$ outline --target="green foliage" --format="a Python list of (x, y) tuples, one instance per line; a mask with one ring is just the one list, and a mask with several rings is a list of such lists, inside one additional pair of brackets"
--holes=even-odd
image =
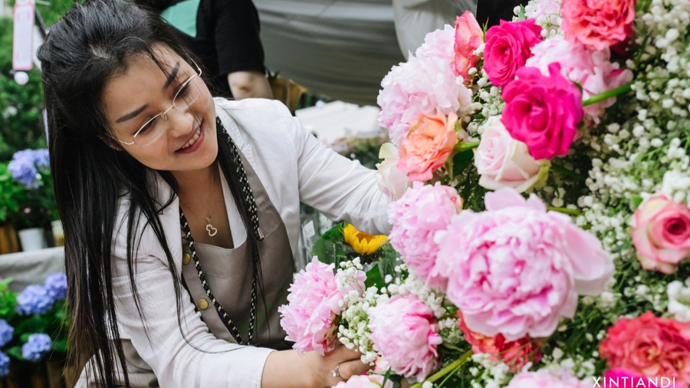
[(19, 203), (25, 199), (25, 193), (21, 186), (14, 181), (8, 168), (8, 163), (4, 163), (0, 162), (0, 224), (2, 224), (9, 216), (17, 211), (19, 207)]

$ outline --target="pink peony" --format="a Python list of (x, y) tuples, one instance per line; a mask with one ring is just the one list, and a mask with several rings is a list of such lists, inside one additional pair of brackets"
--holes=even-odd
[(411, 181), (425, 181), (431, 179), (434, 172), (444, 164), (458, 141), (458, 137), (455, 132), (455, 126), (458, 118), (453, 112), (447, 117), (443, 115), (432, 116), (422, 113), (417, 121), (413, 124), (400, 146), (400, 159), (398, 166), (399, 170), (406, 172)]
[(605, 388), (609, 388), (613, 387), (620, 388), (656, 388), (660, 387), (669, 388), (676, 388), (677, 386), (673, 380), (669, 378), (649, 378), (622, 368), (616, 368), (605, 372), (602, 379), (598, 381), (600, 387)]
[[(593, 96), (621, 86), (631, 81), (633, 77), (632, 71), (619, 69), (619, 64), (610, 62), (610, 52), (608, 48), (600, 50), (591, 50), (581, 44), (568, 41), (562, 37), (557, 36), (540, 43), (532, 48), (533, 56), (527, 60), (526, 66), (539, 68), (544, 76), (549, 76), (548, 65), (557, 62), (561, 64), (561, 74), (570, 80), (579, 84), (582, 88), (582, 98), (586, 100)], [(614, 104), (617, 98), (613, 97), (601, 102), (584, 107), (584, 111), (597, 123), (604, 109)]]
[(665, 377), (671, 379), (675, 378), (675, 382), (678, 386), (687, 387), (690, 383), (690, 324), (682, 324), (672, 319), (657, 318), (651, 312), (647, 312), (638, 318), (633, 319), (621, 318), (613, 326), (608, 329), (608, 336), (600, 344), (599, 351), (602, 357), (608, 359), (608, 365), (613, 368), (622, 368), (634, 373), (650, 378), (658, 378)]
[(534, 340), (528, 337), (524, 337), (516, 341), (506, 341), (505, 337), (501, 334), (490, 337), (471, 331), (464, 322), (461, 312), (458, 312), (459, 323), (459, 327), (463, 333), (465, 340), (472, 345), (472, 351), (475, 353), (483, 353), (488, 355), (493, 362), (499, 361), (504, 363), (510, 367), (511, 371), (516, 372), (520, 370), (529, 362), (537, 363), (541, 358), (541, 352), (539, 347)]
[(561, 26), (567, 40), (581, 43), (596, 50), (601, 50), (623, 41), (634, 32), (632, 24), (635, 18), (635, 0), (564, 0), (561, 10), (563, 20)]
[(486, 34), (486, 44), (484, 50), (484, 63), (483, 68), (487, 74), (490, 81), (497, 86), (503, 86), (509, 84), (515, 77), (518, 70), (524, 66), (528, 58), (532, 55), (530, 49), (544, 39), (540, 36), (541, 27), (535, 24), (534, 18), (522, 21), (512, 22), (500, 21), (500, 25), (491, 27)]
[(479, 57), (474, 53), (484, 41), (484, 34), (475, 17), (470, 11), (466, 11), (463, 15), (457, 17), (455, 25), (454, 60), (453, 65), (456, 76), (462, 76), (464, 80), (468, 81), (468, 73), (470, 69), (475, 67)]
[[(384, 378), (383, 376), (375, 375), (369, 375), (367, 376), (352, 376), (349, 380), (340, 382), (332, 388), (382, 388), (382, 385)], [(393, 382), (390, 380), (388, 380), (383, 388), (393, 388)]]
[(543, 76), (538, 68), (524, 67), (517, 72), (518, 79), (503, 88), (502, 96), (506, 104), (501, 120), (513, 138), (526, 144), (531, 155), (536, 159), (550, 159), (556, 156), (567, 155), (570, 146), (574, 139), (583, 116), (582, 95), (579, 88), (560, 74), (561, 68), (559, 63), (553, 63), (548, 66), (550, 76)]
[(454, 29), (449, 25), (445, 25), (443, 29), (438, 29), (428, 33), (425, 37), (424, 43), (415, 51), (415, 56), (421, 58), (440, 58), (444, 60), (449, 64), (453, 61), (454, 55)]
[(637, 251), (638, 260), (645, 269), (655, 269), (668, 274), (674, 273), (678, 263), (690, 255), (690, 208), (684, 205), (668, 199), (665, 194), (658, 192), (643, 202), (634, 213), (635, 225), (631, 232), (634, 245)]
[(611, 279), (614, 268), (611, 258), (603, 251), (599, 240), (572, 224), (570, 217), (560, 213), (546, 211), (546, 205), (533, 194), (526, 200), (514, 190), (506, 188), (485, 195), (486, 212), (476, 213), (466, 210), (454, 216), (447, 230), (436, 234), (436, 241), (440, 245), (435, 269), (448, 277), (447, 296), (462, 312), (466, 325), (470, 330), (488, 336), (503, 334), (507, 341), (519, 340), (529, 334), (532, 338), (547, 337), (554, 332), (561, 316), (572, 318), (576, 309), (578, 294), (596, 295), (602, 292), (606, 283)]
[(591, 382), (579, 381), (571, 372), (562, 370), (564, 371), (553, 371), (549, 372), (545, 371), (527, 372), (523, 372), (516, 375), (510, 382), (506, 388), (589, 388), (593, 386)]
[(380, 304), (370, 310), (370, 319), (371, 339), (374, 343), (374, 347), (389, 364), (395, 373), (402, 375), (412, 381), (422, 381), (440, 365), (438, 358), (437, 345), (441, 344), (442, 340), (438, 333), (439, 329), (432, 310), (413, 294), (406, 296), (395, 296), (386, 303)]
[(438, 247), (434, 240), (434, 236), (437, 231), (446, 229), (453, 215), (462, 209), (462, 200), (455, 189), (437, 183), (433, 186), (425, 185), (415, 181), (412, 188), (407, 190), (401, 199), (391, 204), (388, 212), (390, 222), (392, 226), (389, 237), (391, 243), (395, 250), (400, 253), (410, 271), (426, 281), (429, 286), (445, 288), (446, 280), (436, 270), (436, 255), (438, 251)]
[(408, 62), (395, 66), (382, 81), (382, 89), (379, 93), (377, 101), (381, 109), (379, 120), (380, 124), (388, 129), (392, 143), (398, 146), (409, 130), (411, 126), (419, 117), (421, 113), (432, 115), (441, 114), (446, 115), (463, 111), (471, 104), (472, 92), (463, 85), (456, 82), (456, 77), (448, 61), (439, 57), (421, 58), (410, 56)]
[(289, 289), (288, 304), (280, 307), (281, 323), (287, 334), (286, 340), (296, 342), (293, 346), (301, 354), (308, 351), (316, 351), (322, 355), (334, 349), (336, 337), (332, 328), (333, 320), (341, 311), (339, 304), (343, 299), (343, 295), (351, 290), (363, 291), (366, 276), (363, 272), (357, 274), (346, 282), (344, 290), (339, 291), (337, 285), (337, 278), (334, 274), (334, 264), (327, 265), (320, 262), (315, 257), (297, 276)]
[(546, 161), (536, 161), (529, 153), (525, 144), (513, 139), (503, 125), (498, 117), (490, 117), (484, 127), (479, 147), (475, 151), (474, 163), (480, 176), (479, 185), (490, 190), (495, 190), (506, 187), (512, 188), (521, 193), (529, 190), (546, 179), (548, 175), (548, 169), (550, 164)]
[(399, 151), (392, 143), (386, 143), (381, 146), (379, 153), (379, 158), (384, 160), (376, 165), (378, 172), (376, 176), (380, 190), (392, 201), (398, 200), (404, 193), (406, 189), (410, 186), (410, 181), (406, 173), (402, 171), (398, 168), (399, 158)]

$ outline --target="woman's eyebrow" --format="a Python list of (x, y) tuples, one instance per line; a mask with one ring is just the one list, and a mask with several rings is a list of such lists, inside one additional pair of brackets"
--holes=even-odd
[(138, 115), (148, 107), (148, 104), (145, 104), (145, 105), (141, 107), (136, 110), (126, 114), (117, 120), (116, 119), (116, 123), (122, 123), (120, 122), (126, 121), (137, 116)]
[(164, 85), (163, 90), (167, 89), (174, 81), (176, 78), (180, 68), (180, 62), (178, 61), (173, 68), (168, 76), (168, 77), (165, 84)]

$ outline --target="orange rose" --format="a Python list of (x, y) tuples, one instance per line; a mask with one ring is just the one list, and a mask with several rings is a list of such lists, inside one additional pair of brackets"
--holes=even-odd
[[(422, 113), (417, 122), (412, 125), (410, 130), (401, 143), (400, 154), (399, 169), (407, 173), (411, 181), (425, 181), (431, 179), (434, 172), (445, 163), (453, 148), (458, 141), (458, 137), (455, 132), (455, 127), (458, 117), (452, 113), (447, 117), (441, 114), (433, 116)], [(466, 137), (464, 130), (462, 134)]]

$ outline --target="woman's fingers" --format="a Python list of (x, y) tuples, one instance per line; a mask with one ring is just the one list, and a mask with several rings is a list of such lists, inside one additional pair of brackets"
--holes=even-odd
[(343, 380), (347, 380), (353, 376), (360, 375), (365, 373), (372, 368), (370, 365), (362, 363), (359, 359), (357, 360), (349, 361), (341, 363), (339, 367), (340, 376)]

